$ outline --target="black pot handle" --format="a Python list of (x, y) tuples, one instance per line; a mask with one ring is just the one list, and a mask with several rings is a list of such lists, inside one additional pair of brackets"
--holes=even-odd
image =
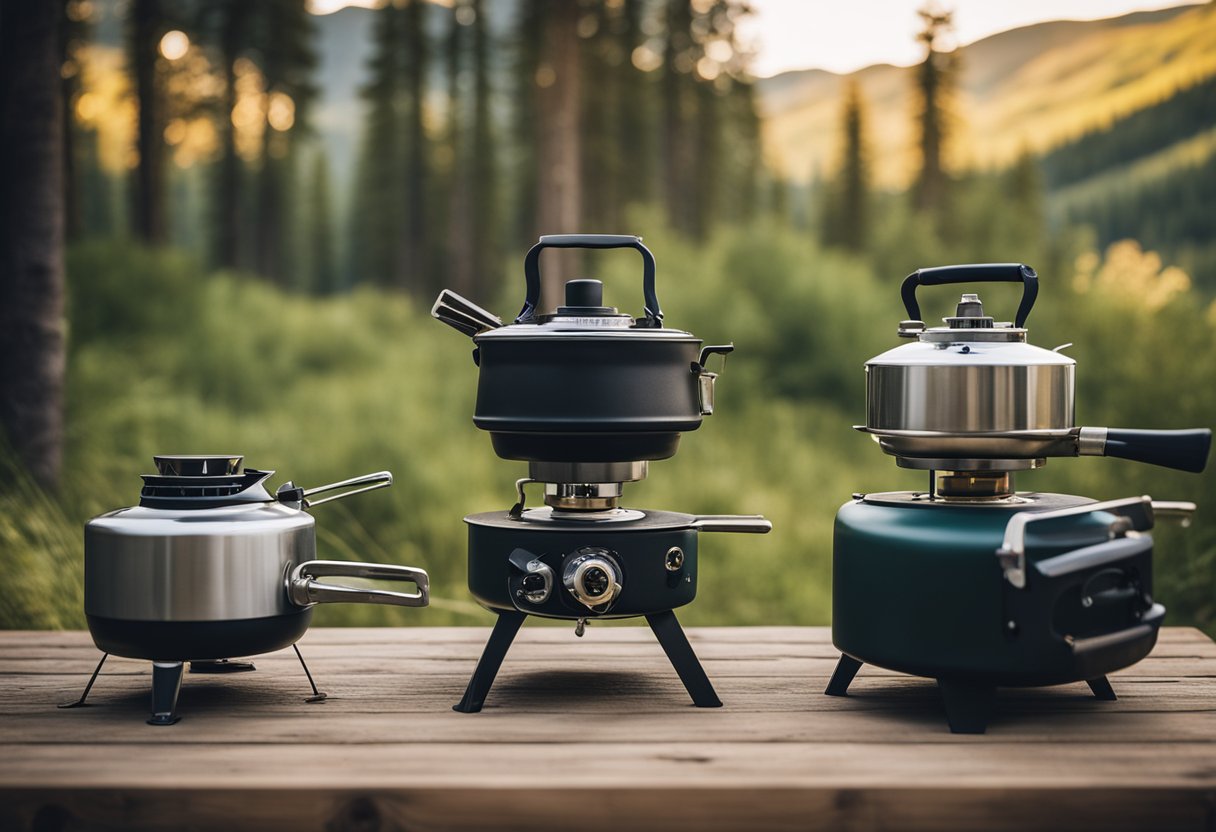
[(1211, 429), (1165, 430), (1148, 430), (1108, 428), (1106, 434), (1103, 455), (1136, 461), (1199, 474), (1205, 469), (1212, 441)]
[(1023, 294), (1015, 319), (1015, 326), (1020, 329), (1024, 326), (1038, 293), (1038, 276), (1032, 267), (1018, 263), (991, 263), (987, 264), (969, 264), (934, 267), (917, 270), (906, 277), (901, 286), (901, 297), (910, 320), (923, 320), (915, 295), (917, 287), (978, 282), (1022, 282)]
[(539, 263), (542, 250), (546, 248), (576, 248), (595, 249), (634, 248), (642, 254), (644, 268), (643, 280), (646, 326), (657, 328), (661, 327), (663, 317), (655, 291), (656, 266), (654, 256), (642, 243), (642, 237), (629, 235), (589, 234), (562, 234), (558, 235), (542, 235), (525, 257), (526, 298), (523, 307), (515, 323), (531, 322), (535, 318), (540, 298), (541, 280)]

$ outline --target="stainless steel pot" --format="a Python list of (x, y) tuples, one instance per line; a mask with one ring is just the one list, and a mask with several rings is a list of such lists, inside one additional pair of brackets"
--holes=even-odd
[[(867, 422), (856, 429), (872, 434), (885, 452), (897, 456), (904, 467), (956, 470), (1012, 470), (1040, 465), (1049, 457), (1087, 455), (1113, 456), (1195, 472), (1203, 470), (1211, 443), (1211, 430), (1153, 431), (1074, 426), (1075, 362), (1057, 349), (1047, 350), (1027, 343), (1026, 321), (1038, 293), (1038, 277), (1028, 265), (1007, 263), (950, 266), (919, 270), (906, 278), (900, 290), (910, 319), (900, 323), (899, 335), (916, 341), (890, 350), (867, 362)], [(945, 327), (925, 327), (915, 295), (917, 287), (976, 282), (1021, 282), (1024, 292), (1014, 322), (997, 322), (985, 314), (978, 294), (963, 294), (954, 316), (944, 318)]]
[[(315, 519), (304, 509), (392, 484), (392, 475), (385, 471), (306, 490), (288, 482), (272, 496), (262, 485), (274, 472), (240, 468), (241, 456), (201, 457), (157, 457), (158, 475), (146, 475), (140, 505), (107, 513), (91, 520), (85, 527), (85, 613), (97, 647), (108, 653), (157, 661), (212, 660), (267, 652), (293, 644), (307, 628), (315, 604), (333, 602), (375, 603), (419, 607), (429, 604), (429, 580), (425, 570), (398, 565), (316, 560)], [(334, 584), (322, 579), (343, 576), (413, 583), (412, 593)], [(318, 499), (314, 496), (334, 491), (342, 493)]]

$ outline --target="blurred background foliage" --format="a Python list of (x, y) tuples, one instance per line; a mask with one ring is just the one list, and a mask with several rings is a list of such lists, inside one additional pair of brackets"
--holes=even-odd
[[(1216, 63), (1202, 46), (1216, 29), (1212, 3), (1095, 22), (1086, 30), (1005, 33), (958, 50), (948, 46), (949, 11), (927, 8), (918, 36), (927, 49), (921, 66), (837, 76), (792, 73), (756, 82), (736, 29), (747, 7), (733, 0), (638, 0), (401, 2), (318, 17), (291, 0), (184, 2), (67, 0), (63, 84), (67, 129), (68, 347), (62, 469), (57, 482), (34, 481), (16, 448), (0, 451), (0, 562), (7, 566), (0, 627), (82, 627), (82, 525), (90, 516), (134, 502), (156, 452), (232, 452), (307, 486), (388, 467), (394, 488), (316, 510), (320, 556), (410, 563), (430, 570), (434, 592), (430, 611), (335, 605), (318, 610), (319, 624), (487, 624), (465, 590), (465, 514), (508, 507), (523, 465), (499, 460), (471, 421), (476, 379), (469, 343), (428, 317), (434, 292), (447, 285), (509, 318), (522, 300), (522, 254), (539, 231), (641, 232), (659, 260), (658, 291), (670, 325), (737, 346), (719, 382), (718, 411), (645, 481), (627, 487), (627, 503), (690, 512), (764, 512), (775, 524), (770, 537), (721, 535), (707, 541), (699, 601), (681, 615), (690, 624), (828, 624), (833, 513), (853, 492), (922, 487), (923, 474), (901, 470), (851, 425), (864, 421), (864, 360), (896, 344), (900, 279), (917, 267), (954, 262), (1025, 261), (1038, 268), (1044, 286), (1029, 324), (1034, 344), (1075, 344), (1079, 424), (1164, 428), (1210, 426), (1216, 413), (1216, 107)], [(1019, 487), (1109, 498), (1144, 493), (1201, 504), (1193, 528), (1158, 530), (1157, 593), (1176, 623), (1216, 628), (1216, 479), (1085, 457), (1019, 475)], [(1111, 89), (1112, 67), (1080, 91), (1055, 84), (1060, 49), (1097, 39), (1115, 56), (1126, 32), (1172, 46), (1143, 76), (1154, 80), (1083, 123), (1062, 119), (1061, 108)], [(1026, 102), (975, 97), (999, 57), (1006, 76), (1027, 75), (1051, 126), (981, 155), (973, 147)], [(546, 261), (546, 275), (602, 277), (610, 303), (637, 312), (642, 304), (636, 256), (627, 252)], [(1015, 288), (986, 287), (983, 300), (998, 319), (1012, 316)], [(953, 310), (952, 291), (926, 291), (921, 302), (930, 321)], [(895, 167), (885, 153), (888, 120), (900, 119), (906, 144)]]

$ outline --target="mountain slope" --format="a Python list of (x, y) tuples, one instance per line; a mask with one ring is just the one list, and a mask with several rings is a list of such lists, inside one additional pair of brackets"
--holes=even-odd
[[(960, 48), (960, 89), (953, 104), (956, 132), (949, 161), (957, 168), (1006, 164), (1025, 149), (1039, 152), (1169, 96), (1176, 89), (1216, 73), (1216, 2), (1091, 21), (1055, 21), (1004, 32)], [(885, 187), (905, 186), (915, 165), (913, 118), (912, 69), (879, 64), (842, 77), (819, 69), (785, 74), (759, 82), (766, 151), (770, 164), (799, 182), (836, 167), (840, 93), (846, 80), (857, 79), (867, 107), (870, 156), (876, 182)]]

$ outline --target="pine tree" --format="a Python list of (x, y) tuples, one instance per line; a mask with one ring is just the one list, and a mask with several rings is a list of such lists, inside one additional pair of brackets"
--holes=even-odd
[(216, 120), (220, 149), (220, 157), (212, 187), (211, 209), (213, 228), (212, 262), (220, 268), (235, 269), (245, 265), (240, 252), (244, 218), (243, 185), (245, 166), (237, 151), (235, 125), (232, 117), (236, 106), (236, 61), (250, 49), (249, 36), (250, 13), (255, 9), (247, 0), (224, 0), (211, 8), (211, 26), (224, 81)]
[[(547, 0), (543, 5), (543, 36), (538, 67), (535, 78), (538, 123), (541, 127), (537, 143), (537, 221), (544, 234), (569, 233), (582, 231), (582, 203), (583, 197), (581, 140), (582, 134), (580, 125), (582, 84), (578, 34), (579, 4), (570, 0)], [(544, 271), (541, 308), (550, 309), (559, 304), (564, 280), (577, 276), (576, 271), (581, 259), (577, 250), (556, 250), (549, 259), (551, 266)]]
[(479, 297), (489, 295), (496, 286), (499, 267), (499, 193), (497, 143), (494, 138), (492, 108), (492, 90), (490, 82), (491, 52), (490, 30), (483, 0), (470, 0), (473, 13), (472, 39), (473, 108), (470, 127), (471, 141), (471, 247), (473, 255), (472, 269), (473, 285)]
[(1, 0), (0, 5), (0, 155), (0, 388), (0, 442), (10, 446), (32, 475), (44, 485), (53, 486), (58, 480), (62, 454), (62, 397), (65, 355), (64, 293), (63, 134), (60, 80), (60, 10), (56, 3)]
[(855, 80), (850, 82), (846, 90), (841, 118), (843, 146), (840, 168), (836, 180), (828, 190), (830, 197), (824, 206), (823, 221), (823, 239), (825, 244), (839, 246), (855, 251), (864, 250), (868, 237), (869, 205), (868, 180), (865, 147), (863, 106), (859, 86)]
[(133, 0), (130, 13), (129, 56), (138, 107), (136, 140), (138, 160), (134, 175), (134, 229), (138, 237), (149, 243), (164, 243), (167, 239), (167, 219), (165, 194), (164, 109), (163, 92), (157, 69), (159, 44), (167, 29), (160, 0)]
[(373, 31), (373, 51), (368, 66), (371, 77), (360, 93), (368, 104), (351, 213), (351, 278), (353, 282), (370, 280), (386, 286), (404, 284), (398, 269), (397, 240), (403, 229), (404, 211), (400, 105), (404, 59), (403, 14), (399, 7), (389, 4), (377, 10)]
[(261, 274), (279, 283), (286, 283), (291, 270), (290, 253), (286, 242), (289, 237), (292, 203), (289, 199), (295, 172), (293, 153), (296, 136), (304, 132), (309, 106), (317, 93), (311, 79), (317, 60), (313, 47), (315, 26), (305, 0), (265, 0), (258, 6), (261, 52), (259, 65), (265, 80), (265, 91), (268, 97), (258, 182), (257, 204), (256, 267)]
[(406, 0), (403, 11), (404, 39), (404, 142), (405, 146), (404, 183), (405, 199), (404, 224), (399, 235), (401, 245), (399, 271), (406, 287), (425, 295), (438, 288), (434, 278), (435, 270), (428, 239), (429, 177), (432, 154), (425, 124), (425, 109), (430, 57), (429, 41), (426, 32), (423, 0)]
[(948, 139), (947, 118), (947, 104), (956, 76), (955, 54), (941, 51), (941, 40), (952, 30), (952, 11), (938, 9), (930, 3), (918, 11), (923, 25), (916, 39), (925, 47), (925, 57), (915, 70), (916, 90), (920, 106), (918, 121), (921, 165), (913, 190), (914, 201), (917, 208), (928, 211), (942, 211), (947, 197), (948, 178), (943, 165), (944, 147)]
[(327, 157), (323, 149), (319, 149), (315, 155), (310, 186), (310, 197), (308, 201), (308, 222), (306, 242), (309, 248), (310, 286), (312, 291), (321, 294), (332, 294), (339, 289), (334, 251), (333, 212), (330, 185), (330, 174)]

